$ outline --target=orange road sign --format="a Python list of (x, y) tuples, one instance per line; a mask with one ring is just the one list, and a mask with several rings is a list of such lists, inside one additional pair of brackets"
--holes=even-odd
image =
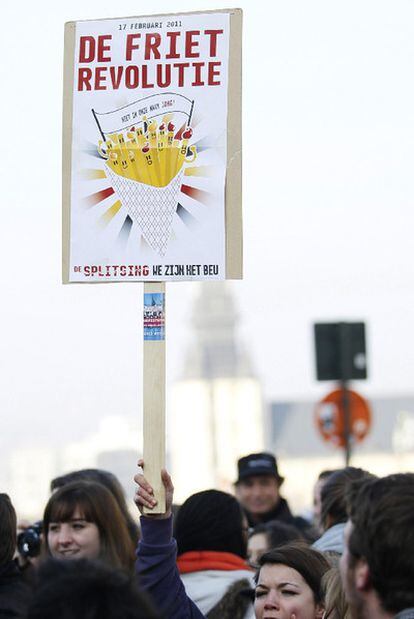
[[(315, 411), (315, 422), (318, 430), (324, 441), (329, 442), (338, 447), (346, 447), (345, 426), (344, 399), (344, 389), (338, 389), (331, 392), (317, 404)], [(350, 420), (349, 427), (351, 440), (355, 442), (360, 442), (365, 438), (369, 431), (372, 423), (372, 416), (370, 407), (367, 401), (357, 393), (347, 389), (347, 395), (349, 399)]]

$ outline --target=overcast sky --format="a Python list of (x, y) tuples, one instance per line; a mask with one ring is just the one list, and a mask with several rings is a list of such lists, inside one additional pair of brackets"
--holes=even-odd
[[(239, 302), (240, 336), (250, 351), (268, 399), (319, 397), (331, 387), (314, 381), (312, 323), (317, 320), (363, 319), (368, 327), (370, 380), (356, 386), (366, 395), (399, 395), (413, 393), (414, 357), (413, 215), (414, 111), (414, 4), (413, 0), (276, 1), (271, 4), (246, 1), (238, 3), (244, 9), (243, 134), (244, 180), (244, 280), (231, 284)], [(140, 412), (142, 367), (141, 284), (61, 285), (61, 112), (64, 21), (145, 14), (149, 6), (130, 1), (75, 0), (54, 3), (40, 2), (8, 2), (2, 8), (1, 65), (2, 173), (1, 264), (2, 283), (1, 324), (2, 357), (0, 379), (0, 449), (37, 442), (40, 437), (62, 443), (92, 430), (102, 416), (121, 413), (133, 416)], [(168, 355), (170, 384), (180, 371), (184, 346), (189, 340), (188, 320), (197, 283), (170, 283), (168, 287)], [(154, 0), (151, 13), (220, 8), (216, 3), (183, 0), (176, 4)]]

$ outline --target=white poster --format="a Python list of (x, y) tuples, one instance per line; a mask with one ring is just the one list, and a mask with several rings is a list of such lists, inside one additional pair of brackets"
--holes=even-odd
[(154, 17), (129, 18), (76, 22), (74, 45), (72, 99), (68, 273), (67, 282), (83, 282), (197, 280), (225, 279), (226, 274), (225, 187), (226, 182), (229, 36), (229, 14), (224, 12)]

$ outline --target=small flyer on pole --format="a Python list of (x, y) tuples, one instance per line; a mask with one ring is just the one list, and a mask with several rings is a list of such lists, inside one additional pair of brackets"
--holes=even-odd
[(138, 281), (217, 280), (242, 277), (241, 170), (241, 10), (223, 11), (71, 22), (66, 25), (63, 148), (63, 283), (96, 283)]

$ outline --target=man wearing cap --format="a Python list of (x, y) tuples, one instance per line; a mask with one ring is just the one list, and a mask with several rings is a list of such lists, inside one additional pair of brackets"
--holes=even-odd
[(250, 454), (238, 460), (238, 478), (235, 484), (236, 495), (241, 505), (244, 510), (250, 526), (254, 526), (260, 523), (276, 520), (291, 524), (298, 524), (290, 511), (287, 501), (281, 497), (279, 491), (284, 479), (278, 472), (276, 459), (272, 454), (263, 452)]

